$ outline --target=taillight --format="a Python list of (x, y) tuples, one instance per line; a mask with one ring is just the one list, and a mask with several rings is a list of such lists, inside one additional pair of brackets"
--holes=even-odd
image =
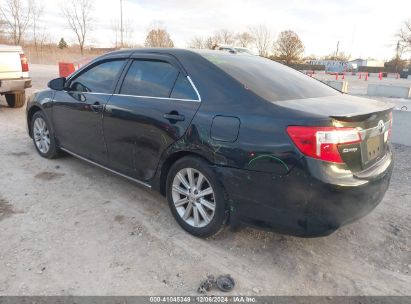
[(29, 70), (28, 60), (25, 54), (20, 54), (20, 58), (21, 64), (22, 72), (28, 72)]
[(319, 127), (297, 126), (290, 126), (286, 128), (288, 134), (297, 147), (304, 155), (329, 162), (343, 163), (338, 150), (338, 145), (343, 144), (352, 144), (361, 142), (361, 138), (359, 132), (354, 128)]

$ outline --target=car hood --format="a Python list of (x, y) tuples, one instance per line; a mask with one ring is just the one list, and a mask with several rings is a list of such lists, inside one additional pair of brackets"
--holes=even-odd
[(386, 111), (392, 109), (395, 105), (389, 102), (381, 101), (344, 94), (336, 95), (323, 97), (291, 100), (279, 101), (273, 103), (282, 107), (305, 112), (316, 115), (326, 116), (338, 118), (339, 117), (351, 117)]

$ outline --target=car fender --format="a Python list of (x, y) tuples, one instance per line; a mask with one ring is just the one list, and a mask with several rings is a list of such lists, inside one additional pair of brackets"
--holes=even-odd
[[(44, 90), (35, 92), (29, 96), (27, 100), (26, 111), (26, 116), (27, 126), (30, 137), (31, 137), (30, 127), (31, 125), (31, 119), (32, 115), (39, 110), (43, 111), (49, 121), (52, 122), (52, 108), (53, 100), (55, 93), (53, 90)], [(51, 128), (54, 133), (53, 125), (51, 122)]]

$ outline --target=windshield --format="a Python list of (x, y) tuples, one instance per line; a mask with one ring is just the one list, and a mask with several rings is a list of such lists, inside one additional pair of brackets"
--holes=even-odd
[(310, 98), (339, 95), (339, 92), (322, 83), (291, 68), (268, 59), (257, 56), (241, 56), (233, 54), (210, 52), (200, 52), (202, 56), (220, 68), (238, 81), (243, 84), (245, 88), (251, 90), (260, 96), (270, 101), (276, 101), (296, 99)]

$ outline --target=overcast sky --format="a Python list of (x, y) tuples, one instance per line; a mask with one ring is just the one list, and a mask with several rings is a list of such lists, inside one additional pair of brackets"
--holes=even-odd
[[(209, 36), (219, 29), (223, 28), (238, 32), (246, 31), (249, 26), (263, 24), (271, 28), (275, 35), (284, 30), (290, 29), (298, 33), (306, 48), (305, 55), (315, 54), (319, 56), (335, 52), (337, 41), (341, 42), (339, 49), (355, 58), (360, 57), (371, 57), (379, 59), (388, 59), (393, 56), (396, 42), (395, 35), (404, 20), (411, 18), (411, 0), (339, 0), (240, 0), (140, 0), (123, 0), (123, 18), (132, 24), (134, 41), (143, 45), (148, 27), (154, 21), (160, 21), (165, 25), (177, 47), (185, 47), (192, 36)], [(115, 40), (115, 33), (111, 30), (113, 22), (119, 19), (120, 11), (120, 0), (94, 0), (94, 29), (90, 34), (89, 44), (108, 48)], [(46, 9), (43, 19), (47, 21), (47, 27), (53, 40), (58, 41), (62, 36), (69, 42), (74, 42), (75, 37), (68, 28), (59, 8), (61, 2), (54, 0), (43, 0)]]

